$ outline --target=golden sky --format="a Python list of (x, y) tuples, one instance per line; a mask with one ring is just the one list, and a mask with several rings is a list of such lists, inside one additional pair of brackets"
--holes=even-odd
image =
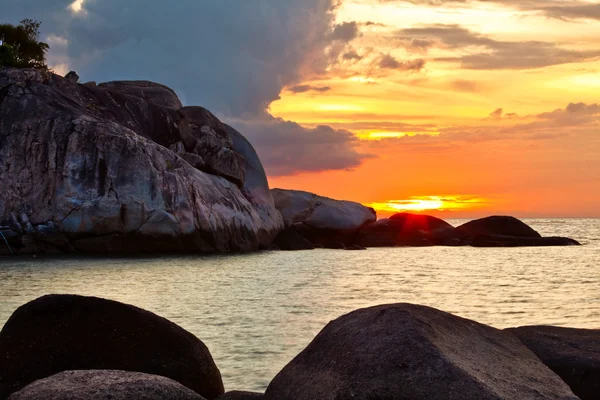
[(321, 125), (350, 130), (355, 137), (355, 149), (364, 155), (361, 164), (351, 169), (269, 177), (272, 187), (301, 189), (336, 198), (348, 199), (372, 205), (384, 216), (399, 210), (438, 209), (434, 214), (459, 217), (507, 212), (519, 216), (600, 216), (600, 108), (597, 104), (600, 91), (600, 6), (597, 2), (545, 0), (533, 1), (448, 1), (344, 0), (335, 12), (340, 34), (354, 38), (329, 49), (333, 61), (325, 72), (308, 75), (304, 82), (288, 87), (268, 109), (273, 116), (311, 127)]

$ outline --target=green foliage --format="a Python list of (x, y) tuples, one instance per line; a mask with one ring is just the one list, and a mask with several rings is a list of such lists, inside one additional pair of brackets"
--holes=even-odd
[(9, 24), (0, 24), (0, 41), (3, 43), (0, 46), (0, 67), (29, 68), (48, 69), (46, 62), (46, 54), (49, 48), (49, 44), (39, 41), (39, 30), (41, 22), (30, 19), (25, 19), (17, 26)]

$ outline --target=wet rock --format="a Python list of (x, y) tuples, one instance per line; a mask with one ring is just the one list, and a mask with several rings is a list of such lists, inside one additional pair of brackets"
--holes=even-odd
[(566, 384), (543, 364), (515, 336), (487, 326), (427, 307), (405, 304), (393, 304), (358, 310), (329, 323), (308, 346), (278, 374), (270, 384), (265, 394), (266, 400), (340, 400), (363, 399), (444, 400), (480, 399), (485, 400), (539, 400), (544, 399), (577, 400)]
[(310, 250), (314, 250), (315, 246), (309, 241), (298, 233), (294, 228), (286, 228), (277, 236), (274, 242), (281, 250), (288, 251)]
[(225, 394), (218, 398), (217, 400), (262, 400), (264, 397), (264, 395), (260, 393), (247, 392), (241, 391), (233, 391)]
[(10, 396), (9, 400), (74, 400), (78, 399), (93, 400), (129, 400), (133, 399), (156, 400), (172, 399), (183, 400), (204, 400), (204, 398), (190, 389), (185, 387), (177, 382), (162, 376), (152, 375), (135, 372), (108, 370), (81, 370), (79, 371), (66, 371), (32, 383), (20, 391)]
[(281, 212), (286, 226), (294, 226), (298, 232), (312, 243), (322, 245), (329, 248), (340, 248), (339, 243), (346, 245), (355, 244), (358, 232), (363, 226), (376, 222), (376, 214), (373, 209), (354, 202), (336, 200), (301, 191), (273, 189), (272, 192), (276, 208)]
[(507, 331), (515, 335), (531, 350), (536, 354), (538, 358), (567, 383), (578, 397), (583, 400), (597, 400), (600, 396), (600, 330), (567, 328), (547, 326), (532, 326), (508, 329)]
[(553, 237), (541, 237), (537, 238), (505, 236), (497, 235), (480, 234), (473, 237), (470, 242), (470, 245), (476, 247), (534, 247), (557, 246), (576, 246), (581, 244), (571, 238)]
[(508, 216), (492, 216), (472, 221), (471, 221), (456, 228), (456, 233), (459, 238), (464, 239), (471, 238), (481, 234), (490, 235), (498, 235), (529, 238), (538, 238), (542, 237), (539, 233), (529, 226), (516, 218)]
[(359, 251), (366, 250), (368, 249), (359, 245), (351, 245), (353, 246), (346, 247), (345, 250), (352, 251)]
[(210, 400), (224, 393), (221, 377), (208, 349), (198, 338), (168, 320), (136, 307), (104, 299), (67, 295), (48, 295), (19, 307), (9, 319), (0, 333), (0, 399), (5, 399), (11, 394), (31, 383), (63, 371), (98, 369), (111, 369), (133, 371), (165, 376), (178, 382)]

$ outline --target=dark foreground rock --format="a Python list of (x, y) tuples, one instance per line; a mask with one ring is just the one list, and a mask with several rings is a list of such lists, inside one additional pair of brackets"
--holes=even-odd
[(355, 244), (358, 232), (363, 226), (376, 222), (376, 214), (374, 210), (355, 202), (336, 200), (306, 192), (292, 190), (272, 189), (272, 193), (276, 208), (281, 212), (286, 227), (291, 227), (313, 244), (329, 248), (342, 248)]
[(295, 228), (291, 227), (283, 230), (275, 239), (274, 243), (280, 250), (291, 251), (309, 250), (313, 250), (317, 247), (307, 239), (300, 235)]
[(515, 335), (530, 349), (537, 355), (539, 359), (558, 375), (570, 386), (574, 393), (583, 400), (600, 400), (600, 330), (591, 330), (544, 326), (531, 326), (511, 329), (506, 330)]
[(153, 400), (163, 400), (167, 399), (180, 400), (204, 400), (204, 398), (188, 388), (173, 380), (160, 376), (131, 372), (108, 370), (83, 370), (79, 371), (66, 371), (35, 382), (9, 397), (10, 400), (132, 400), (136, 399)]
[(262, 400), (264, 397), (264, 395), (260, 393), (247, 392), (243, 391), (233, 391), (225, 394), (218, 398), (217, 400)]
[(476, 247), (539, 247), (562, 246), (577, 246), (581, 244), (574, 239), (559, 237), (541, 237), (537, 238), (506, 236), (498, 235), (480, 234), (472, 238), (469, 245)]
[(5, 399), (12, 393), (39, 379), (45, 378), (63, 371), (75, 370), (108, 369), (135, 371), (168, 377), (193, 390), (207, 399), (211, 400), (224, 393), (221, 376), (207, 347), (196, 337), (170, 321), (137, 307), (98, 298), (67, 295), (48, 295), (19, 307), (9, 319), (0, 333), (0, 399)]
[(446, 222), (436, 217), (424, 215), (405, 213), (399, 213), (387, 219), (380, 219), (376, 223), (364, 226), (360, 233), (359, 244), (366, 247), (421, 246), (441, 245), (448, 240), (455, 238), (455, 228)]
[(508, 216), (491, 216), (466, 223), (456, 228), (456, 233), (458, 237), (464, 240), (479, 235), (499, 235), (526, 238), (541, 238), (541, 235), (531, 227), (516, 218)]
[[(149, 82), (113, 82), (97, 85), (81, 85), (46, 71), (13, 69), (0, 69), (0, 188), (0, 225), (3, 233), (11, 237), (10, 247), (17, 253), (89, 252), (102, 253), (251, 251), (267, 247), (283, 227), (281, 216), (275, 208), (264, 172), (255, 151), (243, 136), (201, 107), (183, 107), (172, 89)], [(0, 254), (11, 253), (6, 245), (0, 242)]]
[(566, 384), (543, 364), (515, 336), (490, 327), (427, 307), (404, 304), (395, 304), (359, 310), (346, 315), (328, 324), (306, 349), (285, 367), (270, 384), (264, 397), (269, 400), (347, 400), (362, 399), (411, 400), (502, 400), (506, 399), (517, 400), (544, 399), (577, 400)]

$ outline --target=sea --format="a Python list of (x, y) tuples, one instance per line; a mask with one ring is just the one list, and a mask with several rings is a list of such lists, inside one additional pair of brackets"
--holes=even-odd
[[(174, 322), (193, 333), (208, 346), (223, 377), (226, 390), (264, 391), (271, 380), (291, 359), (307, 346), (314, 337), (329, 321), (353, 310), (374, 305), (405, 302), (430, 306), (500, 328), (544, 324), (583, 328), (600, 328), (600, 219), (533, 219), (524, 221), (546, 236), (567, 236), (582, 242), (582, 247), (502, 248), (441, 247), (370, 249), (366, 251), (319, 250), (295, 252), (262, 252), (247, 254), (208, 256), (167, 256), (114, 258), (110, 257), (24, 257), (0, 259), (0, 328), (17, 307), (40, 296), (52, 293), (89, 295), (117, 300), (149, 310)], [(465, 221), (449, 221), (456, 226)]]

